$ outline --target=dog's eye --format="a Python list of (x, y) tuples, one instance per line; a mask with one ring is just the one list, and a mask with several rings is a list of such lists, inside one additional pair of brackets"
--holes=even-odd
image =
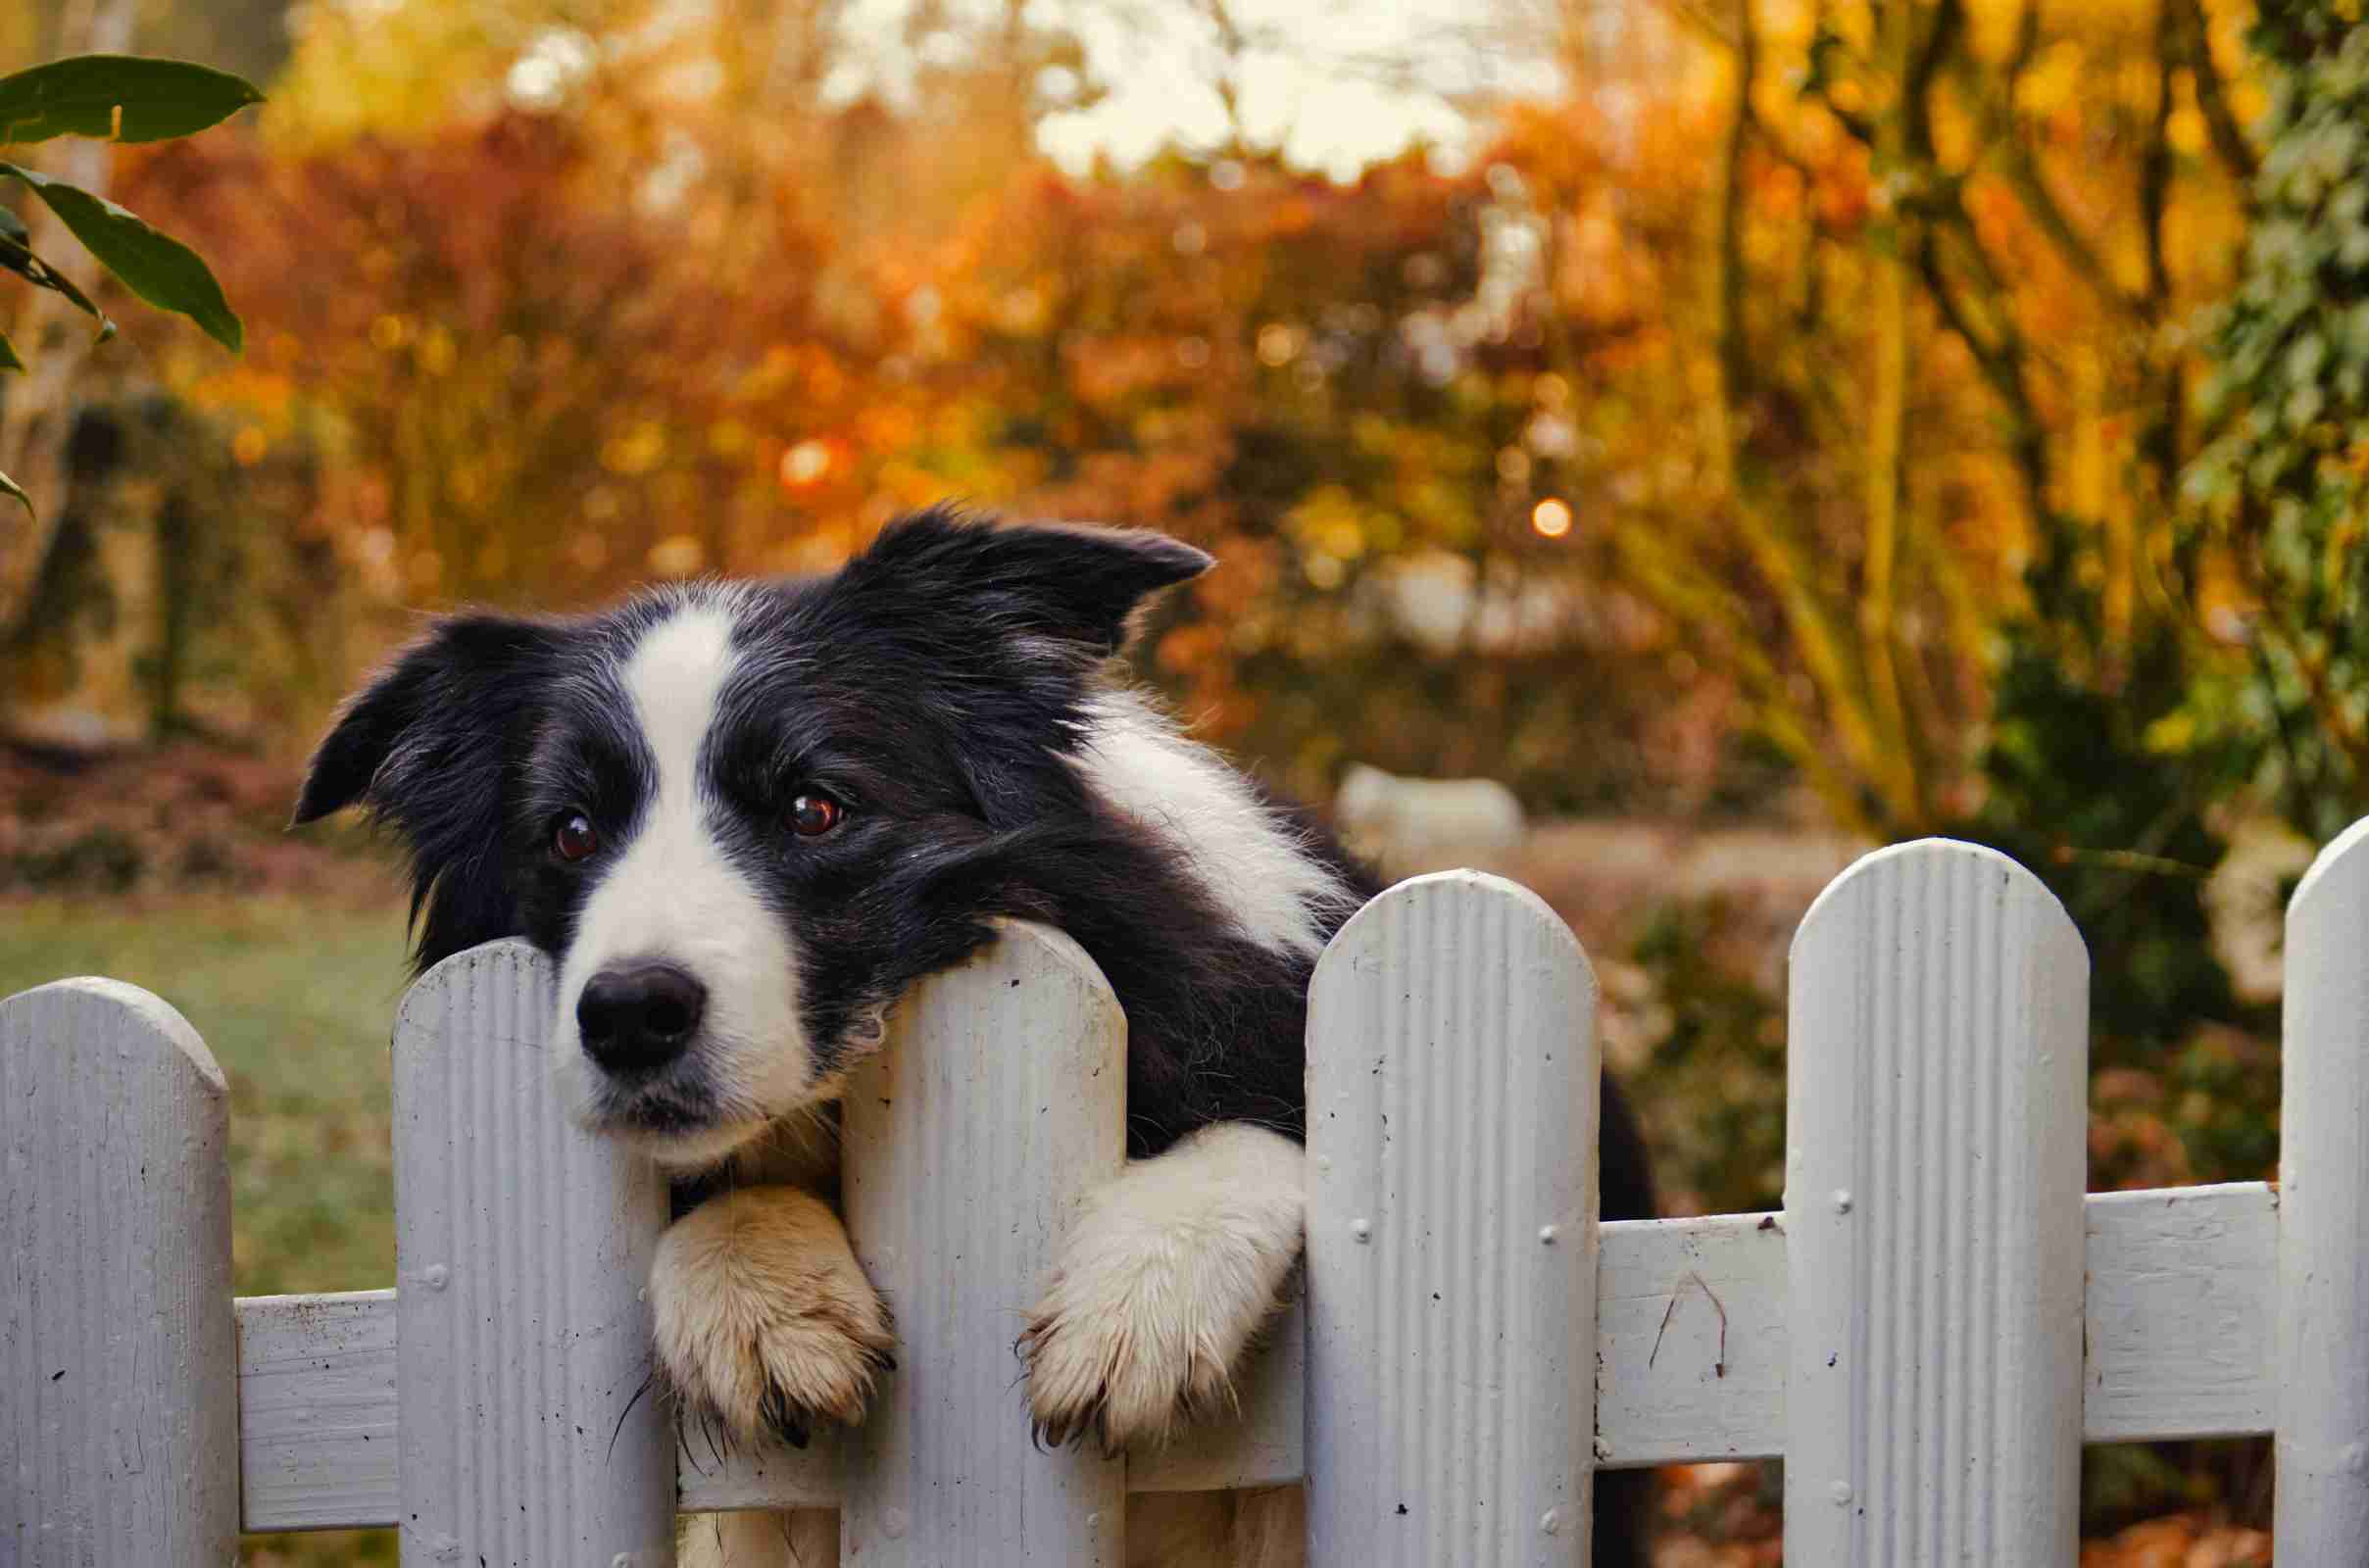
[(562, 859), (572, 863), (582, 860), (597, 851), (600, 843), (599, 836), (588, 815), (581, 811), (572, 811), (564, 814), (555, 822), (552, 845), (554, 853)]
[(827, 796), (816, 794), (801, 794), (791, 804), (788, 818), (790, 825), (797, 834), (804, 837), (814, 837), (827, 833), (839, 825), (845, 814), (845, 809), (839, 802)]

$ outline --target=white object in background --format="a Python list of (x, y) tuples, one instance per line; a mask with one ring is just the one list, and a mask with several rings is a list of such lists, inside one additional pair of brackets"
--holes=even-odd
[(405, 996), (394, 1034), (394, 1087), (401, 1550), (407, 1568), (593, 1564), (606, 1568), (658, 1568), (673, 1563), (675, 1459), (672, 1416), (650, 1383), (653, 1362), (643, 1286), (667, 1211), (666, 1183), (651, 1162), (568, 1121), (545, 1049), (556, 990), (550, 964), (525, 942), (484, 945), (439, 963)]
[(1501, 857), (1519, 849), (1526, 829), (1520, 803), (1505, 785), (1487, 778), (1441, 780), (1398, 777), (1364, 764), (1350, 765), (1333, 802), (1336, 821), (1345, 839), (1360, 853), (1390, 865), (1416, 866), (1454, 856)]
[(2314, 1567), (2360, 1562), (2369, 1546), (2369, 819), (2348, 829), (2322, 852), (2294, 893), (2287, 917), (2279, 1252), (2277, 1478), (2275, 1514), (2278, 1561)]
[(74, 979), (42, 987), (0, 1003), (0, 1559), (18, 1568), (81, 1568), (90, 1564), (140, 1564), (144, 1568), (218, 1568), (234, 1556), (238, 1524), (236, 1345), (232, 1313), (226, 1086), (219, 1066), (187, 1021), (156, 996), (113, 980)]
[(845, 1215), (858, 1257), (898, 1319), (898, 1355), (861, 1428), (840, 1438), (847, 1464), (840, 1556), (852, 1568), (941, 1568), (944, 1564), (1036, 1562), (1073, 1568), (1121, 1568), (1126, 1466), (1084, 1444), (1046, 1451), (1030, 1443), (1025, 1384), (1012, 1347), (1044, 1290), (1056, 1246), (1085, 1197), (1124, 1166), (1125, 1019), (1098, 967), (1069, 937), (1037, 925), (1005, 921), (996, 944), (959, 968), (924, 980), (892, 1013), (887, 1048), (854, 1072), (843, 1100)]
[(2088, 956), (2063, 907), (2031, 873), (1992, 850), (1931, 839), (1871, 853), (1835, 880), (1805, 915), (1791, 951), (1786, 1202), (1791, 1363), (1786, 1392), (1785, 1549), (1788, 1561), (1908, 1568), (1960, 1563), (2069, 1564), (2077, 1554), (2083, 1353)]
[(1342, 928), (1319, 962), (1312, 985), (1308, 1036), (1308, 1457), (1310, 1562), (1358, 1568), (1582, 1564), (1590, 1559), (1597, 1301), (1599, 1064), (1594, 978), (1574, 937), (1541, 900), (1508, 882), (1465, 870), (1416, 878), (1387, 891)]

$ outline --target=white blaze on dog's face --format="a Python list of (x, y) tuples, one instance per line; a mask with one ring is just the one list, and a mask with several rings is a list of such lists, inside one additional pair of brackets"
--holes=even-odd
[[(712, 602), (686, 601), (642, 633), (617, 673), (642, 754), (641, 806), (621, 843), (607, 848), (611, 861), (576, 906), (560, 978), (555, 1059), (581, 1117), (646, 1143), (663, 1158), (693, 1163), (720, 1156), (783, 1110), (814, 1097), (814, 1077), (799, 1015), (799, 960), (791, 929), (725, 847), (721, 803), (707, 781), (703, 762), (735, 663), (733, 600), (721, 595)], [(679, 1043), (690, 1061), (658, 1060)]]

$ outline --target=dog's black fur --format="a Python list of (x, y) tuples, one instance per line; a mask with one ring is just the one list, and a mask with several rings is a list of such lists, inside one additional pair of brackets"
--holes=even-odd
[[(650, 761), (616, 674), (636, 640), (692, 593), (730, 594), (740, 664), (720, 695), (701, 760), (726, 854), (797, 934), (803, 964), (798, 1005), (818, 1077), (842, 1064), (885, 1006), (920, 977), (956, 964), (990, 939), (993, 916), (1038, 919), (1069, 933), (1099, 964), (1129, 1019), (1129, 1150), (1148, 1156), (1208, 1122), (1242, 1119), (1305, 1136), (1304, 1032), (1309, 960), (1253, 940), (1190, 871), (1183, 847), (1098, 798), (1072, 763), (1090, 729), (1090, 705), (1147, 598), (1207, 568), (1204, 553), (1159, 535), (1055, 527), (1001, 528), (935, 510), (903, 520), (838, 574), (815, 579), (648, 594), (609, 612), (566, 621), (469, 613), (442, 620), (349, 705), (320, 748), (294, 815), (300, 824), (359, 802), (394, 830), (410, 853), (419, 966), (514, 933), (564, 954), (600, 866), (568, 864), (550, 850), (553, 819), (584, 809), (606, 841), (624, 842), (644, 808)], [(1653, 1204), (1644, 1149), (1626, 1102), (1607, 1080), (1603, 1100), (1603, 1217), (1648, 1217)], [(1640, 1561), (1641, 1482), (1611, 1474), (1600, 1479), (1599, 1568)], [(1308, 851), (1339, 876), (1343, 897), (1310, 911), (1326, 939), (1377, 885), (1314, 824), (1294, 816)], [(844, 826), (823, 838), (799, 840), (784, 825), (789, 799), (818, 789), (849, 807)], [(703, 1109), (689, 1093), (643, 1106), (653, 1131)]]

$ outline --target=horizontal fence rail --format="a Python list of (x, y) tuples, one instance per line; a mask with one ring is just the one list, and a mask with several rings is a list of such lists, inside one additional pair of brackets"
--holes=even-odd
[(649, 1365), (639, 1283), (666, 1212), (655, 1173), (565, 1125), (548, 1085), (549, 970), (522, 943), (494, 944), (441, 965), (407, 998), (397, 1032), (398, 1289), (229, 1301), (224, 1096), (219, 1072), (178, 1014), (131, 987), (69, 981), (0, 1003), (0, 1558), (30, 1564), (222, 1562), (231, 1532), (400, 1525), (408, 1563), (670, 1562), (673, 1512), (838, 1508), (845, 1561), (1118, 1561), (1124, 1495), (1309, 1483), (1310, 1562), (1585, 1562), (1592, 1472), (1704, 1459), (1787, 1458), (1787, 1550), (1806, 1562), (2072, 1561), (2072, 1461), (2079, 1443), (2277, 1435), (2279, 1551), (2306, 1563), (2369, 1560), (2369, 823), (2324, 851), (2290, 909), (2282, 1183), (2081, 1195), (2087, 961), (2063, 912), (2030, 875), (1991, 852), (1935, 840), (1876, 853), (1843, 873), (1805, 918), (1792, 959), (1787, 1207), (1780, 1213), (1596, 1224), (1594, 983), (1569, 933), (1526, 891), (1469, 872), (1402, 883), (1357, 916), (1326, 955), (1311, 1000), (1310, 1240), (1304, 1296), (1241, 1381), (1239, 1417), (1123, 1461), (1031, 1451), (1012, 1340), (1068, 1213), (1118, 1161), (1124, 1021), (1074, 943), (1024, 925), (899, 1007), (888, 1053), (852, 1093), (845, 1152), (851, 1235), (900, 1315), (901, 1361), (864, 1431), (734, 1453), (680, 1442), (660, 1400), (634, 1397)]

